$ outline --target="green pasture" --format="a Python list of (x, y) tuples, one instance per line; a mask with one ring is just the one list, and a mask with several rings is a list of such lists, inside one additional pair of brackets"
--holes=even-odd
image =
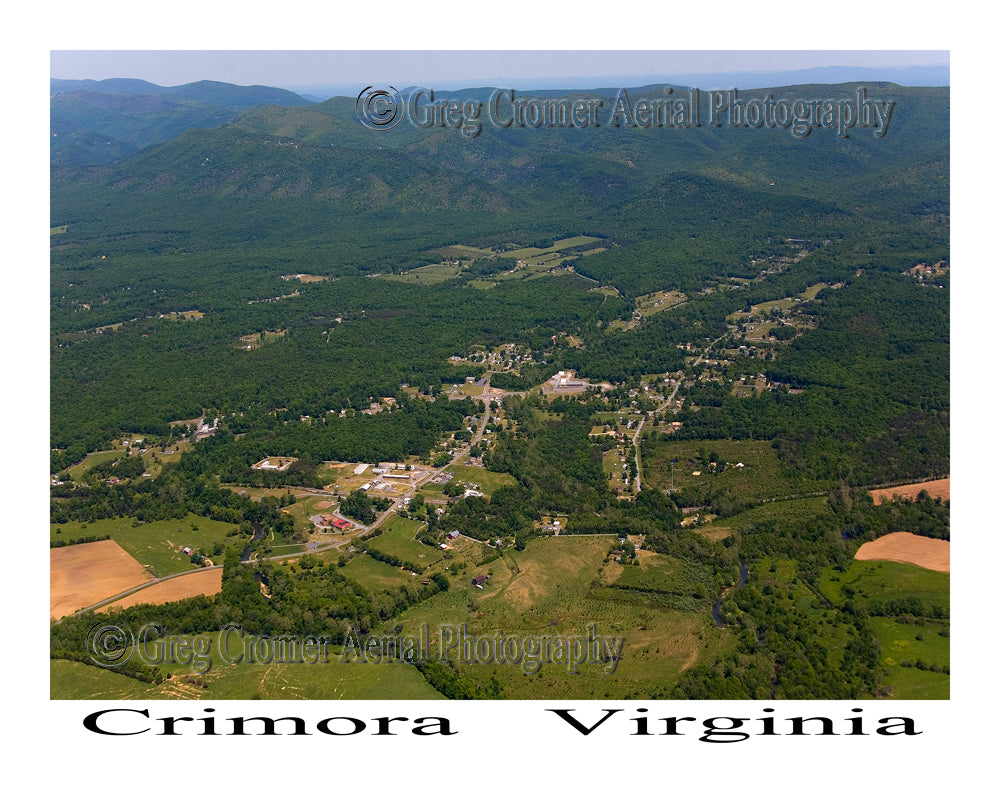
[(833, 603), (840, 603), (849, 599), (883, 601), (904, 598), (915, 598), (934, 606), (939, 606), (947, 612), (950, 606), (950, 574), (935, 571), (907, 564), (885, 561), (853, 561), (846, 572), (840, 573), (831, 568), (824, 569), (820, 578), (820, 589)]
[(448, 469), (458, 480), (476, 484), (485, 495), (490, 496), (498, 489), (504, 486), (513, 486), (517, 484), (516, 478), (506, 473), (492, 472), (480, 467), (461, 465), (456, 465)]
[[(801, 478), (785, 473), (770, 442), (762, 441), (707, 440), (677, 441), (667, 439), (643, 439), (642, 447), (643, 484), (654, 488), (669, 489), (671, 485), (671, 460), (676, 460), (673, 469), (673, 484), (675, 491), (690, 487), (720, 491), (728, 489), (742, 500), (757, 502), (829, 489), (824, 483)], [(712, 474), (699, 456), (701, 449), (708, 455), (714, 450), (728, 465), (722, 473)], [(736, 467), (736, 463), (744, 463), (742, 470)], [(693, 475), (696, 470), (702, 474)]]
[(431, 547), (416, 540), (413, 536), (426, 524), (416, 520), (403, 518), (393, 514), (381, 528), (383, 532), (377, 537), (367, 540), (361, 544), (362, 549), (368, 546), (378, 551), (420, 566), (430, 566), (443, 558), (443, 551)]
[(101, 451), (88, 454), (82, 461), (72, 466), (68, 470), (71, 480), (76, 481), (82, 481), (85, 472), (97, 465), (111, 462), (126, 455), (125, 451), (121, 449)]
[(636, 297), (636, 310), (640, 312), (643, 317), (648, 317), (665, 310), (669, 309), (686, 301), (688, 296), (680, 292), (663, 290), (647, 295)]
[(427, 265), (398, 274), (385, 274), (378, 277), (388, 280), (418, 285), (431, 285), (449, 280), (455, 277), (462, 267), (447, 263)]
[(825, 496), (819, 496), (763, 504), (724, 519), (724, 521), (717, 519), (689, 529), (713, 539), (720, 539), (737, 533), (749, 525), (775, 521), (799, 522), (810, 519), (826, 510), (827, 501)]
[(946, 667), (950, 665), (950, 639), (947, 635), (947, 626), (934, 622), (907, 624), (884, 618), (872, 618), (871, 622), (879, 638), (882, 648), (880, 661), (890, 671), (885, 683), (892, 689), (892, 699), (948, 699), (950, 695), (950, 678), (948, 674), (912, 666), (902, 666), (901, 662), (915, 663), (919, 660), (928, 666)]
[(406, 584), (414, 584), (419, 580), (411, 576), (409, 570), (404, 570), (376, 560), (366, 555), (358, 554), (340, 571), (347, 577), (368, 589), (375, 591), (394, 588)]
[[(50, 695), (52, 699), (340, 699), (442, 699), (442, 695), (430, 686), (414, 666), (403, 663), (346, 663), (339, 647), (329, 646), (327, 663), (228, 663), (223, 657), (216, 631), (200, 635), (210, 640), (209, 655), (212, 663), (208, 670), (200, 674), (185, 664), (163, 665), (161, 671), (175, 676), (158, 685), (150, 684), (89, 665), (65, 660), (51, 660), (50, 665)], [(242, 653), (242, 639), (233, 633), (228, 643), (230, 661)]]
[(664, 593), (692, 595), (701, 583), (701, 592), (712, 581), (712, 575), (708, 570), (670, 556), (655, 553), (643, 555), (638, 564), (624, 565), (622, 574), (612, 585), (617, 588), (630, 588)]
[[(466, 624), (469, 635), (493, 638), (500, 632), (522, 637), (586, 636), (589, 625), (595, 625), (598, 637), (625, 637), (624, 657), (613, 675), (605, 671), (605, 664), (583, 664), (575, 675), (563, 664), (549, 663), (533, 673), (516, 664), (456, 664), (460, 672), (483, 686), (496, 677), (506, 698), (531, 699), (557, 696), (581, 698), (616, 698), (666, 696), (682, 672), (704, 659), (710, 660), (733, 645), (728, 631), (714, 628), (707, 599), (697, 611), (678, 611), (643, 602), (645, 594), (608, 588), (624, 574), (621, 565), (604, 561), (615, 541), (613, 536), (586, 537), (541, 537), (531, 540), (524, 551), (506, 550), (503, 556), (478, 568), (468, 564), (456, 575), (448, 573), (451, 589), (407, 610), (397, 619), (409, 633), (429, 624), (435, 647), (440, 647), (443, 626), (455, 630)], [(651, 568), (663, 585), (668, 585), (672, 559), (654, 561)], [(471, 578), (479, 574), (491, 575), (483, 590), (472, 587)]]

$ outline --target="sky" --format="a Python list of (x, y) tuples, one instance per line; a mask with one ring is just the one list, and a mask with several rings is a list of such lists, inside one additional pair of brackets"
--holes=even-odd
[(467, 85), (504, 79), (512, 80), (649, 75), (658, 78), (720, 72), (794, 70), (822, 66), (906, 67), (948, 64), (950, 54), (945, 50), (834, 50), (812, 51), (784, 50), (478, 50), (181, 50), (157, 51), (51, 50), (50, 75), (55, 78), (74, 79), (138, 78), (168, 87), (199, 80), (213, 80), (245, 85), (257, 84), (286, 87), (393, 82), (416, 84), (461, 82)]

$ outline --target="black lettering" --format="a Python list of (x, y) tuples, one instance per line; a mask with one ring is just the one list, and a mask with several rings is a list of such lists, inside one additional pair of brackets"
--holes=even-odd
[(577, 730), (584, 735), (588, 735), (610, 718), (614, 714), (619, 712), (623, 709), (603, 709), (607, 712), (604, 717), (592, 726), (588, 728), (571, 715), (572, 710), (558, 709), (546, 709), (558, 715), (565, 721), (571, 724)]
[(149, 728), (140, 731), (124, 733), (118, 733), (104, 730), (98, 726), (98, 719), (105, 714), (120, 711), (125, 711), (140, 714), (148, 718), (149, 714), (148, 710), (141, 710), (135, 709), (121, 708), (119, 709), (108, 709), (95, 712), (88, 715), (83, 719), (83, 724), (86, 729), (92, 732), (107, 735), (135, 735), (147, 732)]

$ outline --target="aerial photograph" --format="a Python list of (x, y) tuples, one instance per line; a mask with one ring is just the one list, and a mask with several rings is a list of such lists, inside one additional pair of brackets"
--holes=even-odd
[(950, 80), (948, 51), (694, 52), (615, 51), (51, 51), (49, 57), (49, 699), (63, 701), (434, 700), (655, 701), (659, 700), (846, 701), (943, 700), (950, 699)]

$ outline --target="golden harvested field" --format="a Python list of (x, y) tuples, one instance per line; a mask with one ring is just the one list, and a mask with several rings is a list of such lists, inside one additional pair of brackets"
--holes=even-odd
[(903, 499), (915, 499), (922, 490), (926, 490), (932, 497), (941, 499), (942, 501), (950, 499), (950, 478), (898, 486), (885, 489), (872, 490), (871, 494), (875, 505), (879, 505), (885, 501), (891, 501), (895, 495)]
[(137, 592), (100, 609), (106, 611), (112, 608), (125, 608), (144, 603), (159, 604), (202, 595), (213, 596), (221, 591), (222, 569), (205, 569), (198, 572), (175, 577)]
[(941, 572), (950, 572), (950, 542), (916, 535), (909, 532), (894, 532), (862, 545), (854, 556), (858, 560), (882, 560), (906, 563)]
[(115, 542), (111, 540), (100, 541), (50, 549), (50, 617), (58, 619), (105, 598), (154, 579), (152, 575), (138, 562)]

